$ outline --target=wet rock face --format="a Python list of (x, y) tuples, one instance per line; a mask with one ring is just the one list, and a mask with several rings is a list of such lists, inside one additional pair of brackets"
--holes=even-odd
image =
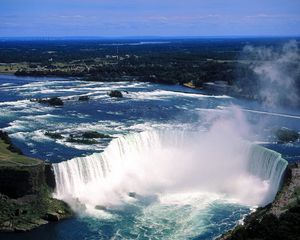
[(45, 177), (45, 181), (48, 186), (53, 190), (55, 189), (56, 185), (55, 176), (53, 168), (51, 164), (47, 163), (45, 165), (45, 172), (44, 170)]
[(11, 198), (18, 198), (30, 194), (36, 194), (39, 190), (40, 186), (44, 183), (44, 168), (42, 164), (38, 165), (29, 167), (14, 167), (0, 168), (0, 193), (6, 195)]
[(53, 190), (54, 190), (55, 186), (55, 177), (53, 169), (51, 164), (45, 163), (47, 164), (40, 164), (35, 166), (25, 167), (12, 167), (0, 168), (0, 193), (7, 196), (11, 198), (17, 198), (22, 197), (25, 195), (36, 194), (44, 184), (45, 184)]

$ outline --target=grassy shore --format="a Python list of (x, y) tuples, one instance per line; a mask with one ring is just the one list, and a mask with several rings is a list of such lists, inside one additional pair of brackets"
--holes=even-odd
[[(54, 221), (58, 221), (72, 216), (73, 212), (65, 202), (52, 198), (53, 186), (48, 185), (49, 174), (50, 173), (44, 170), (52, 166), (41, 160), (28, 157), (23, 155), (19, 149), (12, 144), (7, 134), (1, 131), (0, 137), (0, 232), (21, 232), (28, 231), (41, 225)], [(49, 177), (54, 179), (54, 175)]]
[(0, 167), (4, 167), (23, 166), (31, 166), (39, 164), (43, 163), (41, 162), (43, 161), (36, 159), (21, 155), (15, 152), (10, 151), (8, 148), (9, 148), (9, 144), (5, 143), (1, 138), (0, 140)]

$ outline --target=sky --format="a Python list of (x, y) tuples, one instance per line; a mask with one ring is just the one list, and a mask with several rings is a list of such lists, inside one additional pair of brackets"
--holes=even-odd
[(128, 36), (275, 36), (300, 36), (300, 0), (0, 0), (0, 37), (31, 37), (35, 36), (48, 37), (78, 36), (117, 37)]

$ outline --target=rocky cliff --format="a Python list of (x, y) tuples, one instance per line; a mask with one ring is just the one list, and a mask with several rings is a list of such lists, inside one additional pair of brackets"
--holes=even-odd
[(44, 164), (42, 163), (32, 166), (18, 166), (0, 167), (0, 193), (6, 195), (11, 198), (18, 198), (30, 194), (34, 194), (38, 193), (39, 189), (45, 182), (44, 168)]
[(65, 202), (51, 198), (51, 193), (55, 187), (55, 178), (51, 164), (45, 162), (41, 160), (31, 158), (24, 156), (20, 150), (14, 147), (6, 133), (0, 131), (0, 231), (7, 231), (11, 232), (18, 231), (26, 231), (50, 221), (56, 221), (71, 216), (72, 212)]
[(219, 240), (292, 240), (300, 240), (300, 161), (299, 163), (288, 166), (282, 188), (278, 193), (274, 201), (270, 204), (257, 210), (246, 218), (243, 225), (238, 225), (236, 228), (220, 237)]

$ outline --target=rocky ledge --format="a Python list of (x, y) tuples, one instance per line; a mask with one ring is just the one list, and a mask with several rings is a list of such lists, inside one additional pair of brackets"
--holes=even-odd
[(277, 194), (275, 200), (270, 204), (264, 207), (258, 209), (247, 217), (246, 218), (243, 225), (239, 225), (234, 229), (220, 237), (219, 240), (292, 240), (300, 239), (300, 162), (288, 166), (282, 188)]
[(0, 131), (0, 232), (17, 232), (28, 231), (34, 228), (52, 221), (57, 221), (66, 218), (71, 217), (73, 213), (67, 204), (51, 197), (53, 189), (55, 188), (55, 180), (53, 170), (51, 164), (38, 159), (31, 158), (24, 156), (20, 150), (14, 147), (6, 133)]

